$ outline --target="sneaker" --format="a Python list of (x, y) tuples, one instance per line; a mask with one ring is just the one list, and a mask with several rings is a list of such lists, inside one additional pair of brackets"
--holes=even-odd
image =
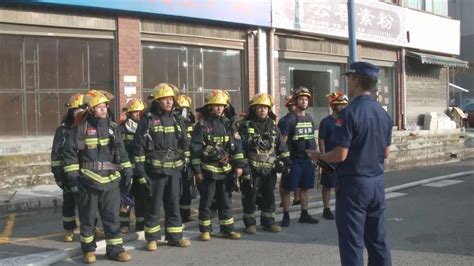
[(104, 238), (105, 236), (103, 229), (98, 227), (95, 227), (95, 237), (98, 238)]
[(152, 241), (148, 241), (145, 248), (148, 251), (156, 251), (157, 249), (157, 242), (153, 240)]
[(264, 225), (263, 229), (266, 231), (273, 232), (271, 233), (276, 233), (281, 232), (282, 228), (281, 230), (281, 227), (275, 224), (274, 224), (269, 227), (265, 227)]
[(74, 232), (72, 230), (68, 230), (68, 232), (67, 230), (64, 236), (64, 242), (72, 242), (74, 237)]
[(256, 234), (256, 226), (254, 225), (250, 225), (252, 226), (247, 226), (244, 231), (246, 232), (244, 233), (251, 234)]
[(88, 252), (83, 255), (83, 259), (84, 263), (88, 264), (95, 263), (96, 261), (96, 257), (94, 253), (92, 252)]
[(168, 242), (169, 245), (179, 247), (187, 247), (191, 246), (191, 244), (190, 240), (186, 239), (182, 239), (176, 242)]
[(203, 232), (200, 237), (201, 241), (209, 241), (211, 238), (210, 232)]
[(231, 239), (239, 239), (241, 238), (241, 234), (240, 233), (235, 231), (232, 231), (228, 233), (225, 233), (225, 237)]
[(284, 214), (283, 219), (281, 223), (281, 227), (289, 227), (290, 223), (290, 219), (289, 215), (287, 216), (286, 217)]
[(316, 224), (320, 221), (318, 219), (314, 218), (308, 214), (304, 215), (301, 215), (298, 221), (300, 223)]
[(124, 234), (128, 234), (129, 232), (129, 227), (122, 227), (121, 229), (121, 233)]
[(324, 208), (323, 213), (323, 215), (322, 215), (325, 219), (330, 220), (334, 220), (335, 218), (333, 214), (330, 209), (331, 208)]

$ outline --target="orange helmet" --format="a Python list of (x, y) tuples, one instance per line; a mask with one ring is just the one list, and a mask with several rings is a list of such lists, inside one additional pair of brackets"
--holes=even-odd
[(289, 97), (288, 95), (285, 99), (285, 107), (288, 108), (291, 106), (296, 104), (293, 97), (292, 96), (291, 94)]
[(328, 102), (331, 106), (339, 104), (348, 104), (349, 101), (347, 96), (342, 92), (341, 91), (337, 91), (333, 93), (327, 95), (328, 97)]

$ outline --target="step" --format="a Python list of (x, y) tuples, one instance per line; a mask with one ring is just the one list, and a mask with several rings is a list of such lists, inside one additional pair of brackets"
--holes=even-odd
[(53, 140), (53, 136), (45, 136), (43, 137), (25, 137), (19, 138), (15, 137), (11, 138), (5, 137), (0, 138), (0, 155), (12, 154), (23, 153), (47, 153), (51, 151), (52, 142)]
[(33, 187), (39, 185), (43, 185), (54, 184), (54, 176), (50, 173), (45, 173), (43, 174), (21, 175), (11, 176), (7, 178), (0, 180), (0, 190), (12, 190), (20, 188), (28, 188)]
[(45, 163), (39, 163), (41, 164), (35, 163), (28, 164), (13, 166), (0, 166), (0, 178), (5, 178), (9, 176), (24, 175), (31, 175), (38, 174), (51, 173), (51, 167), (49, 162)]
[(10, 154), (6, 154), (0, 155), (0, 167), (15, 166), (20, 166), (24, 165), (28, 163), (33, 164), (50, 164), (50, 152), (46, 153), (24, 153)]

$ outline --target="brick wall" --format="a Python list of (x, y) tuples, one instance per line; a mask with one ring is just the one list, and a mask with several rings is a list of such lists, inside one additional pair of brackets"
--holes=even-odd
[(258, 52), (257, 39), (254, 35), (250, 34), (248, 36), (248, 60), (247, 58), (248, 66), (248, 94), (249, 98), (253, 97), (257, 91), (258, 79), (258, 68), (257, 70), (258, 64), (258, 58), (257, 54)]
[[(136, 83), (127, 83), (128, 85), (132, 85), (136, 86), (136, 94), (130, 97), (141, 97), (141, 65), (140, 58), (141, 60), (140, 51), (141, 47), (140, 38), (140, 18), (130, 17), (118, 17), (117, 24), (118, 29), (117, 44), (118, 52), (117, 56), (118, 60), (118, 77), (119, 93), (118, 98), (120, 110), (124, 107), (128, 96), (124, 95), (124, 87), (126, 84), (124, 80), (124, 76), (136, 76)], [(120, 118), (123, 119), (125, 114), (122, 113)]]

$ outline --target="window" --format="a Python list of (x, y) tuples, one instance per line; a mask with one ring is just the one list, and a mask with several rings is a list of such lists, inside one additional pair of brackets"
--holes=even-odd
[(448, 16), (448, 1), (446, 0), (403, 0), (402, 2), (402, 6), (419, 10), (421, 10), (444, 16)]
[(62, 38), (2, 35), (0, 33), (0, 103), (8, 112), (0, 112), (0, 135), (6, 136), (11, 135), (18, 136), (53, 135), (67, 109), (64, 105), (72, 94), (85, 92), (91, 87), (103, 89), (113, 92), (114, 84), (114, 69), (113, 40), (99, 40), (72, 38)]
[(394, 72), (393, 68), (389, 67), (380, 67), (380, 69), (376, 91), (372, 92), (372, 94), (380, 104), (388, 113), (392, 119), (393, 122), (396, 123), (396, 113), (395, 90), (395, 85)]
[(243, 107), (242, 103), (246, 97), (242, 93), (242, 56), (241, 51), (237, 50), (216, 49), (187, 46), (180, 46), (152, 43), (142, 43), (143, 67), (143, 97), (146, 98), (152, 91), (154, 86), (160, 83), (167, 82), (171, 83), (179, 87), (181, 91), (192, 98), (194, 110), (202, 106), (205, 98), (211, 89), (225, 89), (231, 94), (231, 103), (235, 107), (237, 112), (241, 112)]

